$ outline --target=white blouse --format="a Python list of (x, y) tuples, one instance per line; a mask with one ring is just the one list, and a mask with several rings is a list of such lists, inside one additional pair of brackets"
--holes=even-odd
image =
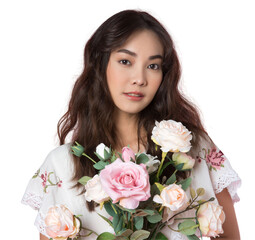
[[(73, 166), (71, 148), (71, 144), (65, 144), (56, 148), (49, 153), (42, 165), (29, 182), (21, 203), (28, 205), (39, 212), (34, 222), (40, 233), (48, 237), (45, 230), (45, 225), (43, 220), (49, 208), (55, 205), (63, 204), (71, 210), (74, 215), (79, 215), (82, 222), (82, 226), (92, 230), (99, 235), (103, 232), (114, 232), (110, 225), (97, 214), (98, 213), (108, 218), (110, 217), (104, 209), (100, 210), (100, 207), (96, 207), (94, 212), (89, 212), (86, 203), (84, 195), (80, 195), (77, 189), (72, 187), (75, 183), (71, 181), (73, 174)], [(227, 188), (234, 203), (240, 200), (236, 192), (241, 183), (239, 176), (232, 168), (228, 160), (218, 148), (208, 154), (208, 150), (209, 146), (205, 145), (196, 153), (196, 163), (191, 173), (192, 181), (191, 186), (195, 189), (203, 187), (207, 192), (202, 199), (208, 199), (215, 196), (215, 194), (219, 193), (225, 188)], [(164, 227), (161, 231), (171, 240), (186, 240), (187, 237), (177, 232), (172, 231), (168, 227)], [(183, 214), (181, 217), (194, 216), (194, 212), (190, 211)], [(98, 237), (94, 234), (82, 239), (93, 240)], [(177, 229), (177, 224), (170, 225), (173, 229)], [(215, 157), (224, 160), (219, 162), (215, 161)], [(89, 233), (85, 231), (84, 234)]]

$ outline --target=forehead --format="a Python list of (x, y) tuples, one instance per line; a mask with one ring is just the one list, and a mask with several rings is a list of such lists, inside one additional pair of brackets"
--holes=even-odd
[(137, 54), (142, 53), (147, 53), (148, 55), (152, 55), (159, 54), (163, 55), (163, 46), (157, 34), (150, 30), (143, 30), (134, 33), (126, 40), (124, 44), (119, 47), (115, 50), (116, 52), (120, 49), (124, 48), (137, 53)]

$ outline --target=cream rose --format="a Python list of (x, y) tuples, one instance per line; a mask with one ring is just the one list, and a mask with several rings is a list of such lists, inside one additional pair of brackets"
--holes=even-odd
[(151, 138), (156, 144), (161, 146), (162, 153), (163, 152), (187, 152), (189, 151), (191, 147), (191, 143), (190, 142), (192, 138), (191, 132), (180, 122), (178, 122), (171, 120), (164, 120), (160, 122), (155, 121), (155, 126), (152, 131), (152, 136)]
[(89, 180), (85, 186), (86, 191), (85, 194), (85, 199), (90, 202), (91, 200), (95, 201), (95, 202), (100, 204), (102, 202), (109, 200), (109, 198), (108, 194), (104, 191), (102, 187), (101, 182), (99, 175), (95, 175), (92, 179)]
[(202, 205), (201, 205), (197, 213), (197, 216), (201, 231), (203, 236), (208, 237), (216, 237), (223, 233), (224, 232), (222, 226), (225, 220), (225, 214), (222, 207), (217, 204), (210, 202), (208, 202)]
[(158, 203), (161, 204), (163, 204), (161, 205), (167, 207), (172, 211), (177, 211), (183, 210), (187, 207), (188, 199), (188, 198), (184, 190), (178, 185), (174, 184), (170, 184), (161, 191), (160, 195), (155, 195), (153, 199), (153, 201)]
[(172, 156), (172, 160), (173, 160), (175, 165), (178, 165), (184, 163), (182, 170), (187, 170), (192, 169), (195, 163), (195, 159), (194, 159), (190, 156), (185, 153), (177, 152), (179, 153), (174, 153)]
[(80, 222), (72, 213), (68, 208), (63, 205), (58, 205), (60, 206), (56, 206), (49, 208), (49, 209), (46, 216), (44, 220), (45, 222), (45, 229), (48, 236), (54, 240), (65, 240), (69, 238), (75, 238), (78, 233), (79, 233), (80, 229)]

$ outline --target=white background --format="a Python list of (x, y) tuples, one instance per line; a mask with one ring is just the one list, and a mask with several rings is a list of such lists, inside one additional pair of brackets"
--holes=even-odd
[(230, 160), (232, 165), (236, 169), (243, 181), (239, 194), (241, 201), (235, 205), (237, 217), (239, 222), (242, 239), (251, 239), (253, 225), (254, 207), (250, 192), (254, 192), (252, 183), (254, 171), (254, 126), (255, 122), (254, 109), (254, 87), (255, 75), (254, 71), (255, 41), (254, 25), (255, 21), (254, 7), (251, 1), (218, 0), (158, 1), (140, 0), (130, 1), (77, 1), (53, 0), (35, 1), (10, 1), (0, 2), (0, 21), (1, 27), (0, 50), (0, 63), (1, 145), (1, 210), (1, 239), (38, 239), (38, 233), (33, 224), (36, 213), (27, 206), (23, 206), (20, 202), (28, 181), (41, 164), (48, 152), (57, 146), (56, 127), (58, 120), (65, 112), (74, 82), (82, 70), (84, 44), (101, 23), (116, 12), (126, 9), (140, 9), (148, 11), (166, 26), (174, 40), (181, 60), (183, 71), (182, 81), (187, 95), (200, 107), (207, 131), (212, 138)]

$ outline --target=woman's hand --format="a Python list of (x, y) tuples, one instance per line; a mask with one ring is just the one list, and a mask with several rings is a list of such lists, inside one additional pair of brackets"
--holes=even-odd
[(232, 200), (227, 189), (225, 188), (223, 191), (216, 195), (217, 198), (220, 206), (221, 205), (222, 206), (226, 216), (226, 219), (223, 225), (224, 234), (220, 235), (220, 237), (216, 239), (219, 239), (240, 240), (240, 236), (237, 219), (236, 218), (235, 211)]

